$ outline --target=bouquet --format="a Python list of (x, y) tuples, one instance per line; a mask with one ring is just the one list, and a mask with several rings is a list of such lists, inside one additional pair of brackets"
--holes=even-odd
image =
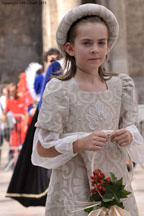
[(93, 175), (90, 177), (91, 179), (92, 190), (91, 188), (90, 193), (91, 194), (90, 199), (91, 203), (97, 203), (96, 205), (92, 205), (92, 207), (89, 207), (84, 210), (89, 213), (89, 216), (95, 216), (108, 215), (113, 216), (117, 215), (126, 216), (130, 216), (130, 213), (125, 210), (124, 209), (123, 203), (122, 199), (129, 197), (127, 196), (132, 192), (128, 192), (125, 188), (125, 185), (123, 185), (122, 178), (121, 179), (117, 179), (117, 177), (112, 173), (110, 173), (110, 177), (106, 178), (104, 173), (99, 169), (97, 169), (93, 171)]

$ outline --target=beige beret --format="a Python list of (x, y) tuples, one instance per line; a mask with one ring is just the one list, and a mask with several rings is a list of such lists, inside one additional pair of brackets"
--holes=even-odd
[(64, 49), (64, 45), (66, 42), (67, 38), (67, 34), (72, 24), (77, 20), (85, 16), (95, 15), (100, 17), (106, 22), (109, 29), (110, 35), (109, 40), (110, 44), (110, 48), (112, 48), (118, 37), (119, 30), (119, 26), (117, 20), (115, 16), (110, 10), (105, 7), (101, 5), (95, 4), (84, 4), (74, 8), (65, 14), (58, 26), (56, 33), (56, 39), (58, 47), (61, 51), (63, 53), (65, 53)]

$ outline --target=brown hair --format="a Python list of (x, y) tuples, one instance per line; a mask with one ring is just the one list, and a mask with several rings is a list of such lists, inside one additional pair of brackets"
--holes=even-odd
[[(67, 39), (66, 42), (69, 42), (73, 44), (74, 42), (75, 36), (76, 38), (76, 33), (77, 27), (79, 23), (83, 23), (92, 22), (92, 23), (97, 22), (104, 23), (106, 26), (108, 30), (108, 43), (109, 41), (109, 29), (106, 22), (100, 17), (95, 15), (90, 15), (92, 16), (86, 16), (79, 19), (74, 22), (71, 26), (69, 30), (67, 35)], [(65, 69), (67, 72), (63, 75), (58, 78), (61, 80), (68, 80), (73, 77), (76, 73), (76, 65), (75, 58), (74, 56), (70, 56), (69, 54), (65, 52)], [(104, 65), (101, 65), (98, 70), (99, 75), (102, 81), (110, 79), (112, 76), (116, 76), (117, 75), (116, 73), (106, 72), (104, 71), (103, 66)]]
[(62, 56), (60, 52), (57, 48), (50, 48), (45, 54), (44, 52), (43, 59), (46, 63), (47, 61), (47, 57), (51, 55), (58, 55), (60, 59)]

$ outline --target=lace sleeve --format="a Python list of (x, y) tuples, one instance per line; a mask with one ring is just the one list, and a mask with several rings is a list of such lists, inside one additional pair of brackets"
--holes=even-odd
[(137, 163), (144, 163), (144, 142), (143, 138), (139, 132), (136, 126), (134, 125), (132, 125), (125, 128), (132, 134), (132, 143), (128, 146), (127, 147), (127, 148), (132, 160), (133, 161)]
[(125, 74), (121, 74), (120, 76), (122, 83), (122, 94), (121, 109), (120, 128), (126, 128), (132, 135), (132, 139), (133, 137), (132, 143), (127, 147), (132, 160), (133, 161), (137, 163), (144, 163), (144, 141), (142, 136), (139, 131), (137, 127), (138, 125), (138, 109), (135, 91), (135, 86), (133, 81), (129, 76)]
[[(73, 142), (79, 138), (89, 135), (89, 133), (75, 133), (59, 135), (58, 133), (53, 132), (45, 130), (46, 129), (37, 128), (35, 134), (33, 143), (32, 162), (35, 165), (41, 166), (45, 168), (51, 169), (52, 168), (57, 168), (70, 160), (75, 156), (78, 155), (73, 153)], [(57, 151), (61, 153), (61, 155), (57, 156), (52, 158), (40, 157), (37, 152), (37, 143), (39, 139), (41, 143), (44, 148), (49, 148), (53, 146), (55, 147)]]

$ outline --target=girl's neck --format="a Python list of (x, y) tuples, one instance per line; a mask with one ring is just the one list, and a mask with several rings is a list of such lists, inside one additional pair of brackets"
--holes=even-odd
[(96, 81), (101, 81), (101, 78), (100, 77), (97, 69), (94, 71), (86, 71), (82, 70), (79, 68), (78, 67), (75, 75), (75, 79), (81, 81), (81, 82), (85, 81), (83, 82), (95, 83), (95, 81), (98, 82)]
[(106, 82), (102, 81), (97, 71), (97, 73), (87, 73), (82, 71), (78, 71), (78, 69), (74, 77), (78, 85), (81, 90), (91, 92), (104, 91), (108, 89), (107, 86)]

